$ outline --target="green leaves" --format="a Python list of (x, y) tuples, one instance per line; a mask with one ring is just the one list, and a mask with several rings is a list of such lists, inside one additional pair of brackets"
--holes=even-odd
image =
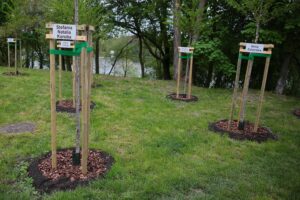
[(199, 57), (200, 66), (202, 67), (204, 66), (213, 65), (214, 66), (216, 71), (224, 73), (226, 75), (230, 75), (235, 72), (234, 71), (234, 65), (231, 64), (229, 58), (225, 55), (221, 49), (221, 41), (217, 39), (213, 39), (215, 40), (205, 40), (201, 41), (201, 40), (195, 44), (195, 56)]

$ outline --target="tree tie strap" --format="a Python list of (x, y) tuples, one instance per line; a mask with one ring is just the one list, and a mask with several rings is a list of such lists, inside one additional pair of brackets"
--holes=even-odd
[(194, 54), (188, 54), (184, 56), (180, 56), (181, 59), (189, 59), (194, 56), (192, 55)]
[(92, 52), (93, 51), (93, 47), (88, 46), (88, 43), (87, 42), (84, 42), (80, 43), (76, 43), (75, 48), (71, 51), (66, 50), (62, 50), (50, 49), (49, 53), (52, 54), (56, 55), (71, 56), (80, 56), (81, 53), (83, 48), (86, 48), (88, 53)]
[(239, 54), (239, 59), (250, 60), (254, 60), (254, 57), (263, 57), (268, 58), (266, 57), (271, 57), (271, 54), (265, 54), (255, 53), (251, 53), (247, 56), (243, 55), (240, 53)]

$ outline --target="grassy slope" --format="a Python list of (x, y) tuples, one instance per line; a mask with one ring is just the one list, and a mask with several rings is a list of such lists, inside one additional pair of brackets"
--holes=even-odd
[[(135, 79), (127, 79), (112, 77), (100, 77), (104, 87), (93, 89), (92, 99), (98, 105), (92, 113), (90, 147), (99, 148), (108, 152), (116, 159), (114, 166), (105, 179), (92, 182), (88, 187), (80, 187), (73, 191), (52, 193), (41, 197), (49, 199), (183, 199), (276, 199), (299, 198), (300, 178), (299, 168), (300, 164), (300, 120), (291, 115), (291, 110), (296, 107), (300, 107), (299, 99), (267, 93), (262, 116), (262, 124), (272, 128), (273, 132), (279, 136), (279, 141), (272, 141), (262, 144), (246, 141), (236, 141), (208, 131), (208, 123), (228, 117), (232, 90), (206, 89), (194, 87), (192, 92), (199, 97), (200, 101), (193, 103), (173, 102), (164, 98), (167, 93), (173, 92), (176, 84), (172, 81), (150, 81)], [(17, 122), (32, 121), (37, 124), (37, 131), (33, 134), (28, 133), (16, 136), (0, 136), (0, 199), (31, 199), (39, 196), (30, 186), (30, 179), (25, 178), (27, 164), (19, 161), (25, 158), (38, 156), (50, 150), (50, 113), (49, 76), (48, 71), (26, 70), (30, 76), (18, 77), (10, 77), (0, 76), (0, 125)], [(58, 115), (58, 147), (71, 147), (74, 143), (75, 126), (74, 119), (67, 114)], [(256, 91), (251, 91), (247, 111), (250, 121), (254, 120)], [(65, 97), (71, 97), (70, 73), (64, 73), (64, 93)], [(0, 74), (9, 69), (1, 67)]]

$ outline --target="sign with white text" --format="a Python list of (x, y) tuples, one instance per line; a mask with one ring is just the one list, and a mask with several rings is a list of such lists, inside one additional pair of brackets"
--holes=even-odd
[(251, 53), (263, 53), (264, 51), (264, 46), (263, 44), (247, 43), (246, 42), (246, 46), (245, 51)]
[(15, 43), (15, 41), (16, 43), (15, 38), (7, 38), (7, 42), (10, 43)]
[(178, 47), (180, 53), (193, 53), (194, 48), (192, 47)]
[(66, 24), (53, 24), (53, 37), (54, 39), (67, 40), (76, 40), (76, 25)]
[(73, 48), (72, 41), (58, 41), (58, 46), (61, 48)]

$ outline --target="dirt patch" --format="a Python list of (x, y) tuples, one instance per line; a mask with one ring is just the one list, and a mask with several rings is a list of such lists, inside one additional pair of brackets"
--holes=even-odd
[(36, 127), (35, 124), (27, 122), (23, 123), (10, 124), (2, 127), (0, 127), (0, 133), (9, 134), (14, 135), (12, 134), (17, 134), (29, 132), (33, 133), (34, 132)]
[(216, 122), (209, 125), (209, 129), (215, 132), (223, 134), (224, 133), (228, 133), (229, 137), (237, 140), (249, 140), (253, 141), (262, 142), (269, 140), (267, 139), (278, 140), (277, 136), (273, 134), (269, 128), (265, 127), (258, 127), (258, 128), (257, 132), (254, 132), (254, 124), (252, 123), (246, 122), (245, 125), (244, 130), (238, 130), (238, 121), (236, 120), (232, 121), (231, 124), (231, 128), (232, 129), (228, 130), (228, 120), (221, 120)]
[(33, 178), (33, 184), (36, 189), (40, 192), (44, 192), (48, 193), (57, 190), (66, 190), (73, 189), (80, 185), (84, 185), (93, 180), (98, 178), (102, 178), (110, 169), (114, 161), (113, 157), (106, 153), (98, 150), (89, 150), (88, 163), (88, 172), (86, 176), (81, 173), (81, 167), (72, 165), (72, 149), (62, 149), (57, 151), (57, 167), (55, 170), (51, 168), (51, 154), (50, 152), (32, 161), (30, 165), (28, 170), (29, 176)]
[[(76, 113), (75, 105), (73, 108), (73, 100), (67, 99), (68, 100), (64, 100), (58, 101), (56, 103), (56, 110), (57, 112), (61, 112)], [(95, 105), (96, 105), (95, 103), (91, 101), (90, 108), (93, 109), (94, 109)], [(81, 104), (80, 106), (80, 111), (81, 109)]]
[(177, 99), (176, 94), (177, 93), (172, 93), (166, 96), (166, 98), (173, 100), (188, 102), (193, 102), (198, 101), (198, 97), (191, 95), (191, 97), (189, 98), (187, 98), (187, 94), (179, 94), (179, 96)]
[(25, 76), (29, 75), (26, 73), (22, 73), (18, 71), (16, 72), (4, 72), (3, 75), (8, 76), (24, 76), (27, 75)]
[(91, 86), (92, 88), (96, 88), (103, 87), (103, 85), (99, 83), (93, 82)]
[(295, 109), (293, 112), (293, 114), (299, 118), (300, 118), (300, 109)]

